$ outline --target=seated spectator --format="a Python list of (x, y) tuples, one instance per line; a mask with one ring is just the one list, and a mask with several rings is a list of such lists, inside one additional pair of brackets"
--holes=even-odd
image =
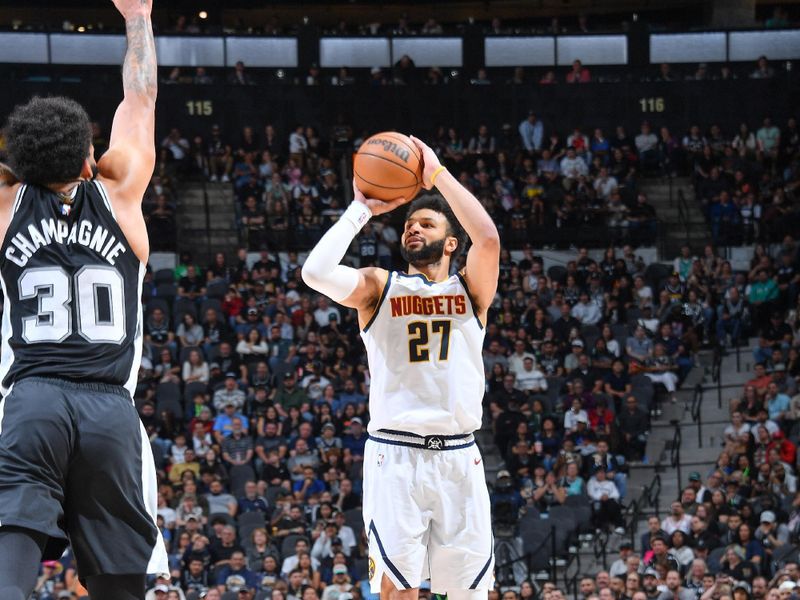
[(594, 476), (590, 478), (587, 487), (587, 493), (593, 504), (594, 521), (599, 529), (609, 525), (615, 526), (615, 531), (624, 532), (621, 510), (618, 502), (620, 497), (619, 492), (613, 482), (606, 478), (606, 471), (604, 467), (597, 467)]
[(223, 411), (227, 405), (231, 405), (238, 411), (244, 408), (246, 396), (238, 387), (237, 382), (237, 375), (234, 371), (230, 371), (225, 374), (225, 383), (223, 388), (219, 389), (214, 393), (213, 400), (214, 408), (219, 412)]
[(661, 383), (671, 395), (672, 403), (677, 401), (675, 394), (677, 388), (678, 378), (676, 373), (677, 367), (671, 357), (666, 354), (664, 345), (660, 343), (656, 343), (654, 347), (653, 354), (645, 363), (645, 375), (655, 383)]
[(565, 79), (567, 83), (587, 83), (591, 82), (591, 76), (589, 70), (582, 66), (581, 60), (575, 59), (572, 64), (571, 69), (567, 74)]
[(667, 573), (665, 581), (667, 589), (658, 596), (657, 600), (695, 600), (696, 596), (695, 592), (681, 585), (682, 581), (681, 571), (675, 569), (670, 569)]
[(259, 583), (254, 573), (246, 567), (245, 554), (242, 550), (236, 550), (231, 553), (228, 563), (217, 570), (217, 585), (220, 593), (224, 593), (226, 590), (239, 592), (243, 585), (250, 589), (254, 589), (258, 587)]
[(685, 514), (683, 505), (679, 502), (672, 502), (670, 514), (661, 522), (660, 529), (670, 536), (676, 531), (680, 531), (688, 535), (691, 523), (691, 515)]
[(578, 303), (573, 306), (571, 310), (571, 315), (583, 325), (597, 325), (600, 321), (602, 317), (602, 313), (599, 307), (595, 302), (591, 301), (587, 292), (580, 293)]
[(516, 375), (514, 388), (526, 394), (538, 394), (547, 390), (548, 386), (545, 375), (535, 367), (534, 358), (531, 356), (526, 356), (523, 361), (523, 367)]
[[(213, 435), (218, 444), (222, 444), (225, 438), (231, 436), (235, 428), (247, 431), (249, 428), (249, 422), (243, 414), (237, 412), (232, 401), (226, 401), (223, 412), (216, 417), (213, 428)], [(234, 426), (234, 422), (238, 422), (238, 426)]]

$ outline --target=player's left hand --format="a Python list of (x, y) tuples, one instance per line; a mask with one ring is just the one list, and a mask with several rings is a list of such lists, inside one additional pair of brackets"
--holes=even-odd
[(358, 189), (356, 182), (354, 177), (353, 184), (354, 200), (366, 205), (373, 216), (378, 216), (378, 215), (390, 212), (396, 208), (407, 202), (406, 198), (401, 197), (391, 201), (384, 201), (368, 198)]
[(441, 165), (440, 160), (432, 148), (411, 134), (410, 138), (420, 152), (423, 162), (423, 182), (422, 182), (424, 189), (428, 190), (432, 189), (431, 177), (434, 173)]

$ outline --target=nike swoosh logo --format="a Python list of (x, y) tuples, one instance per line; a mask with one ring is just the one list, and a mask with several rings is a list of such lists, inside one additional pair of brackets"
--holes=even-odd
[(474, 464), (477, 465), (482, 461), (482, 458), (477, 458), (479, 459), (474, 459)]

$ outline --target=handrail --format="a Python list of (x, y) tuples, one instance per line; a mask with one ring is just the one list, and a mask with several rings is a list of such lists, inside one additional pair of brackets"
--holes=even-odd
[(607, 548), (609, 540), (609, 534), (603, 530), (597, 530), (595, 537), (595, 542), (593, 552), (595, 560), (599, 560), (603, 566), (604, 571), (608, 568), (607, 563)]
[(649, 506), (654, 509), (655, 515), (656, 517), (660, 517), (660, 509), (659, 511), (660, 503), (660, 495), (662, 486), (660, 474), (656, 473), (648, 488), (647, 499)]
[(677, 193), (678, 209), (678, 215), (679, 227), (683, 230), (684, 236), (684, 244), (689, 244), (690, 240), (690, 236), (689, 215), (690, 211), (689, 206), (682, 189), (678, 189)]
[(716, 346), (714, 350), (711, 375), (712, 381), (716, 384), (718, 408), (722, 409), (722, 387), (721, 376), (722, 354), (722, 350), (720, 346)]
[(674, 423), (674, 433), (670, 450), (670, 463), (672, 468), (676, 470), (678, 483), (683, 481), (681, 474), (681, 460), (680, 451), (682, 440), (682, 436), (680, 423), (676, 421)]
[(693, 420), (697, 425), (698, 441), (698, 447), (703, 448), (702, 427), (702, 412), (701, 408), (704, 395), (704, 390), (702, 384), (698, 383), (695, 387), (692, 401), (690, 414)]
[(529, 552), (517, 558), (495, 566), (495, 570), (503, 569), (523, 561), (528, 570), (529, 577), (533, 577), (532, 568), (532, 559), (546, 544), (551, 543), (552, 560), (549, 563), (551, 580), (556, 581), (557, 574), (555, 561), (556, 557), (556, 543), (555, 526), (552, 526), (545, 537), (540, 542), (533, 552)]
[(206, 242), (207, 246), (206, 247), (208, 259), (210, 262), (213, 258), (212, 251), (211, 230), (210, 201), (208, 191), (208, 186), (205, 178), (201, 178), (204, 203), (205, 222)]

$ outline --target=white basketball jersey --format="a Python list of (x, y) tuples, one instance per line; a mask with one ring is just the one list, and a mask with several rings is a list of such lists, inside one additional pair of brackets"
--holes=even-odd
[(367, 350), (371, 379), (369, 433), (375, 433), (380, 429), (398, 430), (423, 435), (454, 435), (470, 433), (480, 428), (482, 417), (482, 400), (485, 388), (482, 354), (484, 330), (474, 310), (465, 281), (458, 273), (441, 282), (431, 282), (422, 275), (391, 272), (374, 315), (361, 333)]

